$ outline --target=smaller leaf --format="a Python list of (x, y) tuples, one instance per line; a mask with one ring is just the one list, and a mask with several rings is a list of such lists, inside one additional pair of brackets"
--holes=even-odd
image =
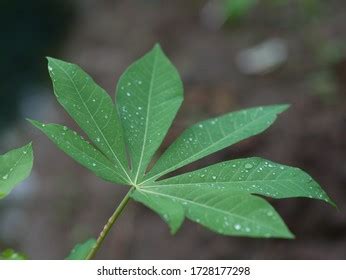
[[(153, 199), (147, 199), (146, 202), (154, 202), (159, 198), (163, 198), (160, 209), (156, 207), (155, 211), (159, 211), (161, 217), (172, 212), (173, 204), (184, 208), (184, 213), (186, 217), (220, 234), (236, 236), (259, 237), (270, 238), (268, 237), (287, 238), (292, 238), (294, 237), (285, 224), (279, 215), (267, 201), (262, 198), (243, 192), (215, 188), (187, 186), (183, 187), (173, 185), (169, 187), (162, 187), (162, 186), (146, 188), (145, 186), (136, 190)], [(165, 208), (165, 204), (169, 201), (169, 207)], [(149, 207), (154, 208), (150, 203)]]
[(8, 195), (13, 189), (16, 185), (25, 179), (30, 175), (33, 164), (33, 154), (32, 147), (31, 143), (23, 147), (10, 151), (4, 155), (0, 156), (0, 199)]
[(121, 117), (127, 141), (135, 183), (137, 183), (144, 173), (153, 155), (159, 147), (167, 132), (183, 100), (183, 87), (178, 72), (163, 52), (160, 46), (156, 45), (153, 49), (129, 67), (120, 78), (117, 87), (117, 105), (119, 113)]
[(86, 260), (90, 252), (95, 245), (96, 244), (96, 240), (94, 239), (90, 239), (85, 242), (81, 244), (78, 244), (74, 247), (69, 255), (66, 259), (67, 260)]
[(27, 260), (28, 258), (27, 256), (21, 253), (16, 252), (12, 249), (7, 249), (0, 253), (0, 260)]
[(127, 184), (125, 179), (119, 169), (121, 169), (116, 165), (115, 165), (93, 146), (76, 133), (65, 126), (54, 124), (43, 124), (37, 121), (29, 120), (33, 125), (39, 129), (45, 134), (62, 150), (82, 165), (90, 170), (99, 177), (110, 182)]
[(48, 58), (48, 68), (54, 87), (54, 92), (58, 101), (78, 124), (102, 153), (116, 165), (124, 176), (127, 176), (128, 168), (128, 164), (126, 158), (125, 144), (121, 124), (115, 107), (109, 95), (98, 85), (94, 82), (92, 78), (77, 65), (52, 58)]
[(288, 105), (275, 105), (271, 106), (257, 107), (230, 113), (216, 118), (206, 120), (196, 124), (184, 131), (169, 147), (158, 160), (154, 166), (147, 175), (143, 183), (156, 179), (168, 173), (211, 154), (247, 138), (262, 132), (270, 126), (276, 120), (277, 116), (288, 108)]
[(162, 198), (158, 196), (154, 197), (143, 192), (136, 190), (130, 195), (134, 200), (143, 204), (158, 214), (169, 226), (172, 234), (175, 234), (182, 224), (184, 220), (184, 209), (179, 204), (173, 203), (170, 199)]
[(306, 173), (298, 168), (283, 165), (261, 158), (254, 157), (250, 158), (238, 159), (219, 163), (191, 172), (156, 182), (154, 186), (171, 187), (169, 186), (182, 187), (193, 186), (197, 188), (201, 186), (211, 188), (217, 188), (263, 195), (277, 199), (281, 198), (304, 197), (322, 200), (334, 205), (332, 201), (315, 180), (314, 180)]

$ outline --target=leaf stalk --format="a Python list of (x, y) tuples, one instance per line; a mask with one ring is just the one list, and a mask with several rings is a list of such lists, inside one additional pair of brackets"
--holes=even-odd
[(131, 188), (119, 205), (115, 210), (112, 215), (108, 220), (107, 222), (100, 233), (95, 245), (94, 246), (89, 253), (87, 257), (87, 260), (93, 259), (100, 248), (107, 235), (108, 235), (112, 227), (117, 220), (128, 203), (130, 199), (131, 194), (135, 188), (136, 187), (131, 187)]

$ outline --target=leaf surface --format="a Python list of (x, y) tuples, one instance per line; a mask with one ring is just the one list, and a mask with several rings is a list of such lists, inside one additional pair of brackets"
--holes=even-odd
[(323, 200), (332, 204), (333, 203), (328, 196), (322, 189), (316, 181), (303, 171), (298, 168), (286, 166), (264, 159), (263, 158), (251, 158), (239, 159), (223, 162), (200, 169), (199, 170), (156, 182), (153, 187), (159, 186), (167, 188), (172, 186), (184, 188), (185, 187), (204, 187), (212, 189), (224, 189), (236, 192), (246, 192), (254, 194), (258, 194), (278, 199), (282, 198), (301, 197), (305, 197)]
[(78, 124), (102, 153), (115, 164), (122, 173), (123, 176), (128, 178), (128, 164), (126, 158), (125, 145), (122, 127), (114, 105), (109, 95), (99, 86), (94, 82), (92, 78), (77, 65), (52, 58), (48, 58), (48, 68), (54, 87), (54, 92), (58, 101)]
[(66, 260), (86, 260), (91, 250), (95, 245), (96, 244), (96, 240), (94, 239), (90, 239), (85, 242), (81, 244), (77, 244), (72, 250), (68, 257), (67, 256)]
[(118, 110), (120, 114), (126, 137), (131, 158), (131, 164), (135, 183), (138, 183), (145, 171), (153, 155), (158, 148), (167, 132), (183, 100), (183, 87), (178, 73), (174, 67), (157, 44), (150, 52), (130, 66), (121, 77), (117, 86), (117, 102)]
[[(184, 213), (181, 218), (186, 217), (212, 230), (221, 234), (237, 236), (258, 237), (267, 237), (292, 238), (293, 236), (280, 217), (268, 202), (261, 198), (249, 194), (245, 192), (237, 192), (230, 190), (218, 188), (187, 186), (183, 187), (173, 185), (169, 187), (141, 187), (138, 191), (149, 197), (154, 201), (159, 198), (163, 198), (169, 200), (177, 205), (184, 208)], [(171, 206), (165, 210), (162, 204), (160, 209), (154, 209), (161, 212), (161, 216), (171, 212)], [(152, 205), (149, 201), (150, 209)], [(171, 222), (167, 218), (166, 222)]]
[(13, 190), (16, 185), (25, 179), (30, 175), (33, 164), (33, 154), (32, 147), (31, 143), (21, 148), (12, 150), (3, 155), (0, 156), (0, 199), (6, 196)]
[(258, 107), (227, 114), (219, 117), (200, 122), (185, 130), (165, 152), (159, 159), (147, 175), (145, 181), (151, 181), (179, 168), (204, 157), (210, 154), (225, 148), (249, 137), (260, 133), (270, 126), (275, 120), (278, 114), (287, 109), (289, 105), (274, 105), (272, 106)]

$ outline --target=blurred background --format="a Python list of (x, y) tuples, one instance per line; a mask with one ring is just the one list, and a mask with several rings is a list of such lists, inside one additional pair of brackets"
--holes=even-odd
[(325, 189), (340, 207), (336, 210), (322, 202), (305, 199), (274, 200), (274, 205), (297, 237), (295, 241), (236, 238), (217, 235), (188, 220), (174, 237), (170, 234), (167, 226), (158, 216), (141, 205), (131, 202), (112, 231), (97, 257), (103, 259), (340, 259), (346, 258), (346, 9), (345, 0), (178, 0), (174, 1), (164, 0), (64, 0), (0, 0), (0, 7), (0, 97), (0, 154), (33, 140), (36, 157), (32, 176), (0, 203), (0, 250), (10, 247), (27, 254), (33, 259), (63, 259), (74, 245), (98, 234), (104, 224), (126, 192), (126, 188), (103, 182), (60, 151), (44, 136), (26, 122), (25, 117), (77, 127), (55, 100), (47, 71), (45, 56), (52, 56), (79, 64), (102, 86), (113, 96), (117, 80), (127, 66), (150, 49), (158, 41), (181, 73), (185, 88), (185, 102), (160, 151), (161, 152), (188, 126), (203, 119), (246, 107), (279, 103), (292, 103), (291, 108), (265, 133), (249, 139), (188, 166), (183, 171), (238, 157), (261, 156), (284, 164), (297, 166), (309, 172)]

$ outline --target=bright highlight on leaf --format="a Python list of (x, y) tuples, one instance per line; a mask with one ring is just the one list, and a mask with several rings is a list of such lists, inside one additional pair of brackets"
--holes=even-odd
[(0, 156), (0, 199), (6, 196), (13, 190), (16, 185), (25, 179), (30, 175), (33, 164), (33, 153), (31, 143), (21, 148), (12, 150), (3, 155)]
[(90, 239), (85, 242), (81, 244), (77, 244), (72, 250), (68, 257), (67, 256), (66, 260), (85, 260), (93, 247), (96, 243), (96, 240), (94, 239)]
[[(119, 79), (115, 106), (108, 94), (77, 66), (73, 64), (50, 58), (48, 66), (53, 83), (55, 95), (60, 103), (88, 136), (91, 143), (81, 137), (75, 132), (64, 126), (53, 124), (45, 124), (35, 121), (30, 121), (51, 139), (60, 149), (101, 178), (114, 183), (129, 185), (132, 189), (128, 196), (155, 211), (169, 226), (172, 233), (177, 232), (186, 217), (220, 234), (235, 236), (293, 238), (292, 234), (279, 215), (264, 197), (277, 198), (304, 197), (322, 200), (334, 204), (317, 183), (302, 170), (258, 158), (246, 158), (221, 162), (192, 172), (161, 180), (162, 176), (247, 138), (261, 133), (275, 121), (278, 115), (287, 109), (289, 105), (276, 105), (256, 107), (231, 113), (200, 122), (185, 130), (171, 145), (156, 162), (151, 170), (147, 170), (150, 162), (163, 140), (183, 100), (183, 87), (178, 72), (157, 44), (152, 50), (129, 67)], [(85, 259), (95, 243), (95, 239), (90, 241), (76, 247), (71, 258)]]

